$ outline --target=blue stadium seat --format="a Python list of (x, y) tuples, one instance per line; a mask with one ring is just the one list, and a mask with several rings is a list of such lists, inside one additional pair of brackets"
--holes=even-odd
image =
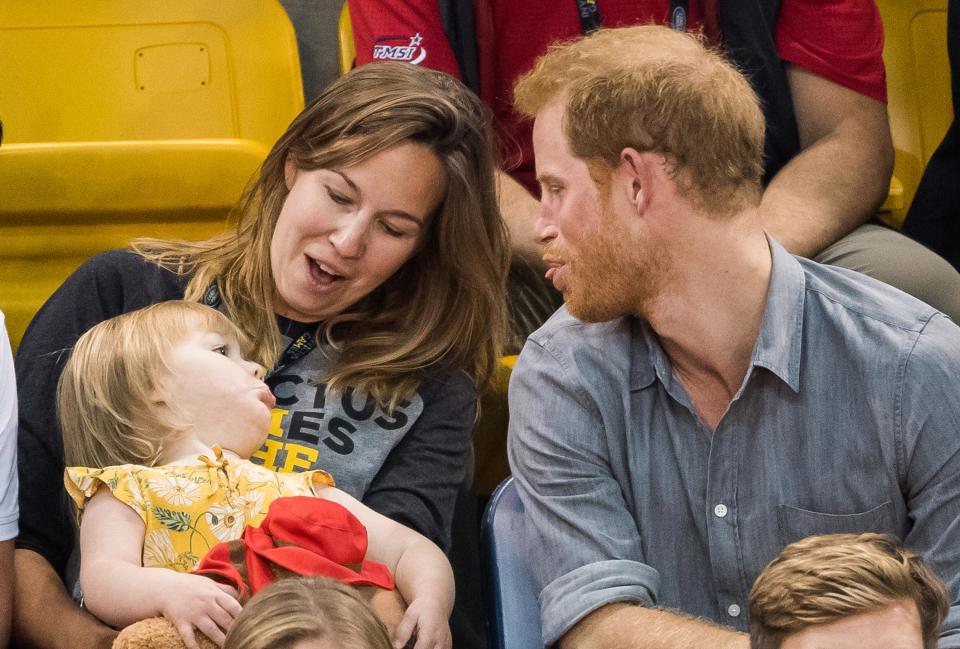
[(488, 575), (489, 621), (489, 639), (491, 649), (534, 649), (543, 647), (540, 623), (540, 613), (539, 604), (523, 553), (521, 539), (524, 511), (511, 475), (492, 494), (483, 518), (482, 533)]

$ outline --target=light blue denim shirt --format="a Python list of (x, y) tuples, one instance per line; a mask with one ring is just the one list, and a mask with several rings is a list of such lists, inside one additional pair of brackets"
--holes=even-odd
[(509, 458), (526, 512), (525, 539), (540, 600), (545, 644), (551, 645), (590, 611), (617, 600), (678, 609), (745, 631), (748, 591), (760, 571), (786, 544), (812, 534), (870, 531), (893, 532), (926, 558), (947, 582), (953, 605), (939, 646), (960, 646), (960, 329), (941, 313), (895, 289), (854, 272), (795, 258), (771, 239), (773, 268), (761, 330), (742, 386), (713, 434), (701, 423), (649, 324), (631, 317), (600, 324), (583, 324), (561, 309), (526, 344), (510, 381)]

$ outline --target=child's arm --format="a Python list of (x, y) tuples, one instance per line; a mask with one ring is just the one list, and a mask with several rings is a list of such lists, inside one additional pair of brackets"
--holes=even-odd
[(108, 624), (120, 627), (148, 618), (163, 615), (173, 623), (190, 649), (198, 649), (193, 629), (201, 631), (221, 647), (227, 630), (241, 609), (232, 589), (205, 577), (178, 572), (164, 568), (144, 568), (142, 564), (145, 525), (134, 510), (114, 497), (108, 490), (100, 488), (86, 505), (80, 528), (81, 560), (80, 581), (86, 607), (95, 615)]
[(331, 487), (316, 490), (318, 496), (341, 504), (357, 517), (366, 528), (368, 539), (367, 559), (384, 563), (393, 575), (399, 591), (409, 605), (401, 623), (397, 627), (393, 638), (395, 646), (403, 647), (415, 630), (417, 635), (416, 649), (450, 649), (452, 645), (449, 622), (454, 596), (454, 578), (449, 562), (441, 550), (433, 543), (413, 530), (377, 513), (341, 490)]

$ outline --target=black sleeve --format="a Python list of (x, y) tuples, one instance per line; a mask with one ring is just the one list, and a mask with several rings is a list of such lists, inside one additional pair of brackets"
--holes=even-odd
[(371, 508), (419, 532), (447, 551), (450, 545), (451, 526), (457, 494), (465, 478), (475, 420), (477, 395), (471, 381), (462, 372), (425, 379), (419, 391), (425, 403), (423, 412), (411, 429), (389, 455), (364, 496), (363, 501)]
[(19, 398), (18, 461), (20, 487), (19, 494), (20, 516), (16, 547), (33, 550), (46, 558), (62, 577), (74, 543), (74, 528), (71, 511), (63, 485), (63, 447), (56, 412), (56, 385), (71, 348), (82, 333), (104, 319), (157, 302), (182, 297), (183, 290), (179, 279), (132, 252), (119, 250), (100, 254), (87, 261), (66, 280), (37, 313), (29, 326), (19, 347), (15, 363)]

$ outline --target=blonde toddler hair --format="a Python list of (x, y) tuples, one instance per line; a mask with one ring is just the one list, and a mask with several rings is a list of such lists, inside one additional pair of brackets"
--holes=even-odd
[(63, 438), (66, 465), (100, 468), (125, 464), (152, 466), (158, 462), (163, 448), (163, 441), (172, 432), (170, 422), (151, 401), (162, 372), (166, 370), (164, 358), (172, 346), (186, 337), (192, 328), (203, 328), (238, 340), (244, 353), (250, 348), (241, 331), (221, 313), (201, 304), (182, 301), (168, 301), (117, 316), (101, 322), (82, 335), (74, 347), (59, 380), (57, 391), (57, 407)]
[(387, 630), (355, 589), (330, 579), (312, 577), (282, 579), (262, 590), (249, 601), (227, 635), (223, 649), (291, 649), (298, 641), (309, 640), (323, 641), (340, 649), (393, 649)]

